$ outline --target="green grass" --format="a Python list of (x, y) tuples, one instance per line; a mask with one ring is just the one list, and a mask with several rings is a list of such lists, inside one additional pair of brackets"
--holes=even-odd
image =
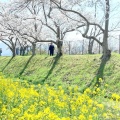
[[(30, 56), (17, 56), (10, 61), (11, 57), (0, 57), (0, 71), (2, 71), (6, 76), (11, 77), (18, 77), (22, 79), (22, 80), (26, 80), (34, 84), (48, 84), (53, 86), (57, 86), (60, 85), (64, 87), (68, 86), (72, 86), (73, 87), (77, 85), (79, 86), (81, 90), (86, 87), (91, 83), (92, 83), (95, 77), (100, 66), (101, 61), (99, 59), (101, 55), (64, 55), (58, 59), (58, 58), (53, 57), (42, 55), (37, 55), (31, 58)], [(107, 63), (104, 69), (104, 77), (103, 75), (104, 84), (108, 84), (108, 95), (109, 97), (109, 93), (113, 93), (115, 92), (120, 94), (120, 55), (118, 54), (113, 53), (111, 58)], [(102, 85), (101, 88), (103, 87)]]

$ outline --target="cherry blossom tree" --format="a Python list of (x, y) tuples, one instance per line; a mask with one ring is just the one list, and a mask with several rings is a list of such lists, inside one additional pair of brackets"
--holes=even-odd
[(2, 4), (0, 4), (0, 10), (1, 8), (0, 12), (1, 10), (0, 15), (0, 28), (1, 26), (0, 34), (0, 41), (7, 45), (10, 50), (11, 50), (13, 58), (14, 56), (15, 58), (16, 52), (16, 44), (19, 40), (12, 30), (11, 31), (11, 27), (10, 24), (15, 23), (14, 26), (14, 27), (18, 25), (17, 21), (16, 23), (15, 20), (16, 22), (15, 16), (14, 16), (10, 14), (8, 5)]
[[(34, 45), (35, 43), (40, 42), (52, 42), (57, 45), (58, 53), (59, 56), (62, 52), (62, 44), (65, 37), (66, 33), (73, 31), (79, 31), (82, 35), (85, 38), (89, 39), (90, 43), (89, 50), (93, 45), (93, 41), (95, 41), (101, 45), (103, 49), (103, 55), (101, 59), (106, 60), (110, 58), (110, 52), (108, 44), (109, 33), (110, 31), (109, 27), (110, 9), (110, 0), (103, 0), (105, 1), (99, 0), (69, 0), (16, 0), (12, 0), (10, 12), (14, 15), (13, 19), (16, 16), (17, 21), (21, 22), (20, 26), (16, 28), (15, 27), (15, 26), (10, 23), (9, 24), (11, 27), (11, 31), (15, 33), (18, 36), (30, 42)], [(93, 10), (92, 6), (97, 4), (95, 3), (99, 4), (99, 9), (100, 7), (102, 12), (99, 12), (95, 14), (98, 16), (103, 16), (102, 19), (102, 23), (100, 17), (94, 17)], [(90, 6), (90, 8), (87, 7)], [(112, 28), (115, 29), (115, 27)]]
[[(76, 30), (76, 28), (78, 28), (84, 25), (80, 23), (83, 22), (79, 20), (79, 22), (77, 19), (73, 21), (71, 16), (70, 18), (65, 12), (63, 12), (54, 5), (49, 1), (50, 2), (42, 1), (30, 1), (32, 2), (26, 1), (23, 4), (23, 1), (20, 1), (19, 4), (20, 7), (21, 5), (24, 10), (22, 11), (26, 11), (27, 8), (30, 11), (31, 15), (30, 14), (28, 15), (27, 13), (27, 17), (29, 16), (29, 18), (28, 18), (23, 17), (22, 21), (23, 20), (27, 21), (25, 20), (29, 19), (32, 23), (33, 21), (39, 23), (37, 24), (35, 22), (34, 26), (30, 26), (32, 25), (31, 23), (27, 25), (27, 23), (26, 26), (27, 26), (26, 33), (24, 32), (17, 31), (19, 34), (25, 37), (26, 35), (26, 39), (30, 38), (36, 42), (52, 42), (57, 45), (58, 53), (58, 55), (62, 55), (62, 48), (63, 40), (66, 34), (67, 33)], [(41, 26), (41, 30), (39, 27), (40, 32), (39, 33), (37, 32), (38, 25)], [(39, 9), (40, 13), (38, 14), (36, 7), (38, 7), (39, 5)], [(73, 14), (72, 16), (77, 18), (79, 16), (77, 16)], [(30, 29), (34, 29), (34, 33), (33, 30)], [(19, 8), (18, 6), (17, 9)], [(29, 31), (31, 30), (32, 32)], [(36, 36), (37, 33), (37, 38)], [(37, 13), (37, 15), (35, 14)], [(28, 4), (25, 4), (26, 3)], [(34, 4), (36, 5), (33, 5)], [(30, 7), (31, 6), (33, 7)]]

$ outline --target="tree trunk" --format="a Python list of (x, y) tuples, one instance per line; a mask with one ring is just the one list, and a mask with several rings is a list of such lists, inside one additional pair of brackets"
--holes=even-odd
[(15, 48), (10, 48), (10, 49), (12, 53), (12, 57), (15, 57), (16, 55)]
[(57, 56), (62, 56), (63, 55), (62, 51), (63, 41), (58, 40), (57, 45)]
[(105, 0), (106, 2), (106, 8), (105, 21), (105, 28), (103, 40), (102, 46), (103, 50), (103, 54), (102, 59), (104, 60), (108, 60), (111, 56), (111, 52), (108, 48), (108, 33), (109, 21), (109, 17), (110, 9), (109, 0)]
[(15, 50), (13, 50), (12, 53), (12, 57), (15, 57), (16, 55)]
[(36, 44), (34, 42), (32, 45), (32, 56), (36, 55), (35, 51), (36, 49)]
[(57, 42), (56, 40), (57, 46), (57, 56), (62, 56), (63, 52), (62, 54), (62, 50), (63, 40), (62, 42), (61, 37), (60, 26), (57, 26)]
[(89, 39), (91, 40), (89, 40), (88, 50), (88, 54), (93, 54), (93, 52), (92, 52), (94, 40)]
[(106, 37), (105, 36), (102, 47), (103, 49), (103, 54), (102, 59), (105, 60), (109, 60), (109, 59), (111, 56), (111, 52), (108, 48), (108, 42)]

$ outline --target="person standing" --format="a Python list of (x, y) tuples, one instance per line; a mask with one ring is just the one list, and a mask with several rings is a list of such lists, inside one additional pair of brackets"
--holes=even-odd
[(0, 48), (0, 55), (1, 57), (2, 49), (2, 48)]
[(16, 55), (19, 55), (19, 47), (17, 47), (16, 50)]
[(51, 56), (55, 55), (54, 54), (54, 45), (51, 43), (49, 47), (50, 55)]
[(20, 50), (20, 55), (23, 55), (23, 47), (21, 45)]

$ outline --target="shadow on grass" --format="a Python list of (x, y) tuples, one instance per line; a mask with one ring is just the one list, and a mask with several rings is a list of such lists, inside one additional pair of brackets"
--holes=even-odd
[(55, 67), (59, 60), (61, 56), (57, 56), (53, 57), (52, 63), (51, 61), (52, 66), (48, 72), (48, 73), (44, 79), (42, 80), (41, 80), (40, 84), (44, 84), (45, 80), (51, 75)]
[(107, 61), (110, 61), (108, 60), (101, 60), (100, 66), (99, 67), (97, 71), (97, 74), (96, 75), (90, 83), (82, 89), (82, 93), (83, 92), (89, 87), (94, 88), (97, 84), (98, 88), (101, 84), (101, 81), (100, 83), (99, 78), (102, 78), (103, 80), (104, 74), (104, 69), (106, 65)]
[(104, 69), (108, 60), (106, 61), (102, 60), (99, 68), (96, 76), (96, 81), (94, 85), (94, 86), (97, 85), (98, 85), (98, 88), (100, 86), (101, 82), (100, 83), (99, 78), (102, 78), (103, 80), (104, 74)]
[(21, 76), (27, 67), (31, 60), (34, 56), (33, 54), (26, 63), (24, 67), (19, 74), (19, 76)]
[(2, 70), (2, 73), (5, 69), (11, 62), (14, 57), (11, 57), (7, 64), (6, 64)]

